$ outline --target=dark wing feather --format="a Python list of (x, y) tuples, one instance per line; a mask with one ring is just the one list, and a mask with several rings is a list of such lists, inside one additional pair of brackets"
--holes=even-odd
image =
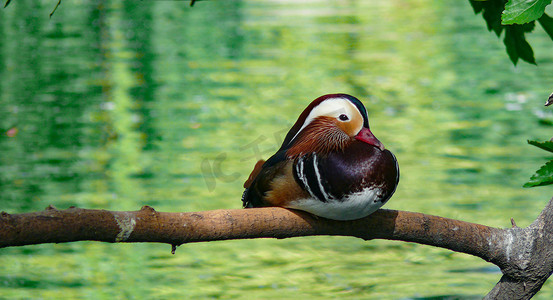
[(265, 160), (259, 160), (254, 167), (254, 168), (248, 178), (244, 183), (243, 187), (247, 189), (248, 188), (250, 187), (254, 180), (261, 171), (262, 169), (262, 167), (265, 162)]
[(282, 174), (284, 166), (286, 165), (286, 151), (279, 151), (266, 161), (263, 164), (257, 172), (257, 174), (254, 174), (259, 167), (260, 163), (259, 160), (250, 176), (244, 185), (245, 189), (242, 196), (243, 207), (247, 208), (268, 206), (270, 205), (263, 200), (266, 192), (270, 190), (271, 183), (276, 176)]
[(320, 166), (326, 164), (326, 157), (317, 155), (317, 153), (311, 153), (297, 158), (294, 162), (294, 169), (293, 174), (295, 180), (301, 188), (309, 193), (313, 197), (323, 202), (327, 202), (335, 197), (327, 192), (328, 183), (324, 177), (320, 176)]

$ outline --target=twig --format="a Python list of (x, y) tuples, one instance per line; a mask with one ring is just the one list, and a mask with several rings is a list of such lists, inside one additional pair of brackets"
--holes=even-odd
[(51, 18), (53, 14), (54, 14), (58, 7), (61, 3), (61, 0), (59, 0), (52, 12), (50, 13), (49, 17)]

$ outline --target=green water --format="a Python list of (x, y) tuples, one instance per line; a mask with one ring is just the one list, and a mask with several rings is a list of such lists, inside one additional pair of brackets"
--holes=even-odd
[[(399, 159), (402, 177), (397, 192), (385, 208), (415, 211), (506, 228), (512, 216), (520, 227), (531, 223), (552, 195), (551, 187), (524, 189), (520, 187), (545, 160), (543, 152), (526, 144), (526, 139), (551, 139), (552, 112), (542, 106), (553, 87), (553, 45), (540, 27), (530, 37), (539, 67), (523, 64), (513, 68), (497, 36), (487, 32), (483, 20), (463, 1), (306, 1), (201, 1), (191, 9), (185, 1), (64, 1), (50, 20), (48, 15), (56, 2), (17, 0), (0, 13), (0, 209), (14, 214), (41, 210), (47, 206), (136, 210), (147, 204), (159, 211), (193, 211), (240, 207), (241, 186), (257, 159), (270, 156), (304, 107), (313, 99), (325, 93), (346, 92), (361, 98), (369, 110), (372, 131)], [(168, 245), (148, 244), (114, 244), (87, 242), (0, 249), (0, 299), (42, 298), (125, 299), (223, 298), (252, 299), (310, 298), (383, 299), (477, 299), (489, 291), (501, 276), (497, 268), (477, 258), (432, 247), (392, 241), (365, 241), (344, 237), (313, 237), (282, 240), (246, 240), (182, 245), (173, 256)], [(553, 286), (549, 281), (536, 298), (552, 299)]]

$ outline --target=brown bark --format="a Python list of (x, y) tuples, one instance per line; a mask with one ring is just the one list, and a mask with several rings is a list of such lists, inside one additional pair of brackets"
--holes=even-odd
[(538, 291), (553, 271), (553, 198), (534, 223), (526, 228), (499, 229), (477, 224), (418, 213), (392, 210), (380, 210), (368, 217), (359, 220), (343, 222), (318, 218), (303, 212), (279, 208), (265, 208), (177, 213), (156, 212), (153, 208), (146, 206), (138, 211), (123, 212), (72, 208), (61, 210), (50, 207), (40, 212), (17, 214), (0, 213), (0, 248), (45, 243), (56, 243), (89, 240), (108, 242), (152, 242), (167, 243), (177, 247), (183, 243), (252, 238), (283, 238), (319, 235), (353, 236), (367, 240), (374, 239), (385, 239), (419, 243), (444, 248), (477, 256), (499, 266), (504, 274), (500, 281), (486, 297), (490, 299), (529, 299)]

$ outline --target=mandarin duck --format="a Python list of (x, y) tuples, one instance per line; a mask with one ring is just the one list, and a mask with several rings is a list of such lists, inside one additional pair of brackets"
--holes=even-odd
[(244, 186), (245, 190), (242, 197), (244, 208), (275, 206), (301, 210), (322, 217), (335, 220), (352, 220), (362, 218), (371, 214), (387, 202), (394, 192), (399, 181), (399, 169), (396, 157), (370, 132), (367, 112), (360, 100), (348, 94), (328, 94), (315, 99), (301, 114), (296, 122), (287, 134), (280, 149), (266, 161), (262, 160), (258, 161)]

